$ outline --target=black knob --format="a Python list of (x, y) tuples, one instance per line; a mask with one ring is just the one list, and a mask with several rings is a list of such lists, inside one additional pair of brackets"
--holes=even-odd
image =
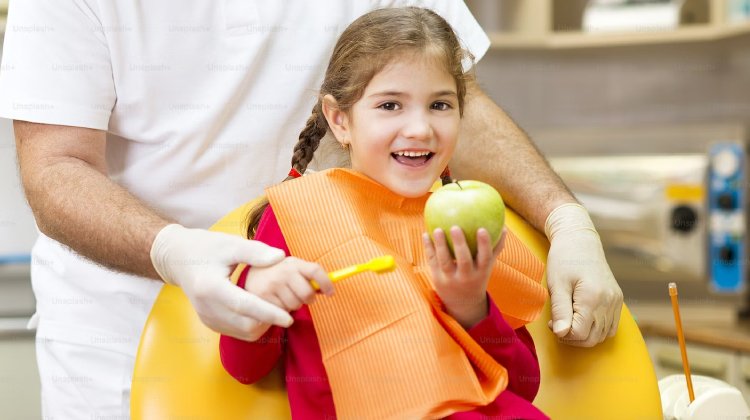
[(731, 194), (727, 193), (723, 193), (718, 196), (717, 200), (717, 204), (720, 209), (726, 210), (730, 210), (735, 208), (735, 202), (734, 198)]
[(733, 248), (728, 246), (724, 246), (719, 249), (718, 257), (722, 264), (728, 264), (732, 263), (735, 259), (735, 252)]
[(678, 232), (688, 233), (694, 229), (698, 220), (698, 216), (695, 210), (691, 207), (684, 205), (676, 206), (672, 211), (672, 229)]

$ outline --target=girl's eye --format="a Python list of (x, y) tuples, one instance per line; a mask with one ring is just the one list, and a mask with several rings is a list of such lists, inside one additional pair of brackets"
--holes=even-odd
[(452, 107), (449, 103), (445, 102), (436, 102), (432, 104), (431, 108), (435, 110), (443, 111), (451, 109)]
[(395, 102), (387, 102), (378, 106), (378, 108), (388, 111), (392, 111), (397, 110), (401, 107), (399, 104)]

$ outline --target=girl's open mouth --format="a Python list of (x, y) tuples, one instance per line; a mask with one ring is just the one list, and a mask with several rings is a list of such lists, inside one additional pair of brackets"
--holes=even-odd
[(416, 167), (421, 166), (427, 163), (435, 154), (431, 152), (398, 152), (396, 153), (392, 153), (391, 155), (398, 163), (409, 166)]

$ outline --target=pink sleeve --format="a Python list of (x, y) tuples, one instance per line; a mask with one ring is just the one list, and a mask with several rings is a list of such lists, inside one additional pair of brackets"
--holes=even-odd
[[(273, 325), (262, 337), (252, 343), (229, 336), (221, 335), (219, 349), (222, 363), (226, 371), (241, 383), (250, 384), (258, 381), (271, 371), (283, 353), (283, 344), (285, 337), (285, 329)], [(254, 239), (283, 250), (289, 256), (289, 251), (270, 205), (263, 214), (256, 235)], [(237, 286), (244, 288), (249, 268), (248, 266), (240, 275)]]
[(489, 295), (489, 313), (487, 317), (471, 328), (468, 332), (483, 349), (507, 369), (509, 381), (507, 390), (508, 390), (529, 401), (533, 401), (538, 391), (540, 382), (540, 370), (532, 338), (524, 326), (513, 330), (503, 318), (499, 310)]
[(448, 418), (452, 420), (485, 420), (489, 418), (541, 420), (548, 419), (546, 415), (534, 406), (532, 402), (539, 388), (539, 367), (532, 338), (524, 326), (514, 331), (504, 319), (492, 299), (488, 295), (489, 303), (489, 315), (468, 331), (475, 341), (490, 355), (507, 369), (509, 381), (507, 388), (490, 404), (468, 411), (451, 414)]

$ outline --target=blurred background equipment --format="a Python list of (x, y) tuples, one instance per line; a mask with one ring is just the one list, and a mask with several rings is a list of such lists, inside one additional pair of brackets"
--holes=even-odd
[(599, 232), (611, 267), (627, 298), (635, 301), (633, 311), (643, 317), (649, 316), (647, 312), (638, 313), (638, 308), (653, 304), (662, 308), (664, 284), (678, 281), (686, 321), (695, 319), (734, 322), (740, 310), (747, 306), (747, 210), (746, 131), (741, 125), (722, 125), (716, 124), (605, 130), (556, 130), (548, 133), (538, 132), (534, 139), (546, 153), (553, 167), (591, 214)]
[(709, 7), (705, 1), (697, 0), (589, 0), (584, 11), (582, 27), (585, 32), (630, 31), (641, 32), (645, 31), (672, 30), (682, 24), (703, 23), (708, 22)]
[(729, 0), (727, 6), (727, 20), (731, 23), (740, 23), (748, 21), (750, 18), (750, 0)]
[(637, 45), (672, 42), (688, 42), (713, 40), (730, 38), (745, 34), (750, 30), (750, 0), (537, 0), (466, 0), (479, 22), (489, 34), (495, 48), (525, 49), (530, 48), (578, 48), (594, 46)]

